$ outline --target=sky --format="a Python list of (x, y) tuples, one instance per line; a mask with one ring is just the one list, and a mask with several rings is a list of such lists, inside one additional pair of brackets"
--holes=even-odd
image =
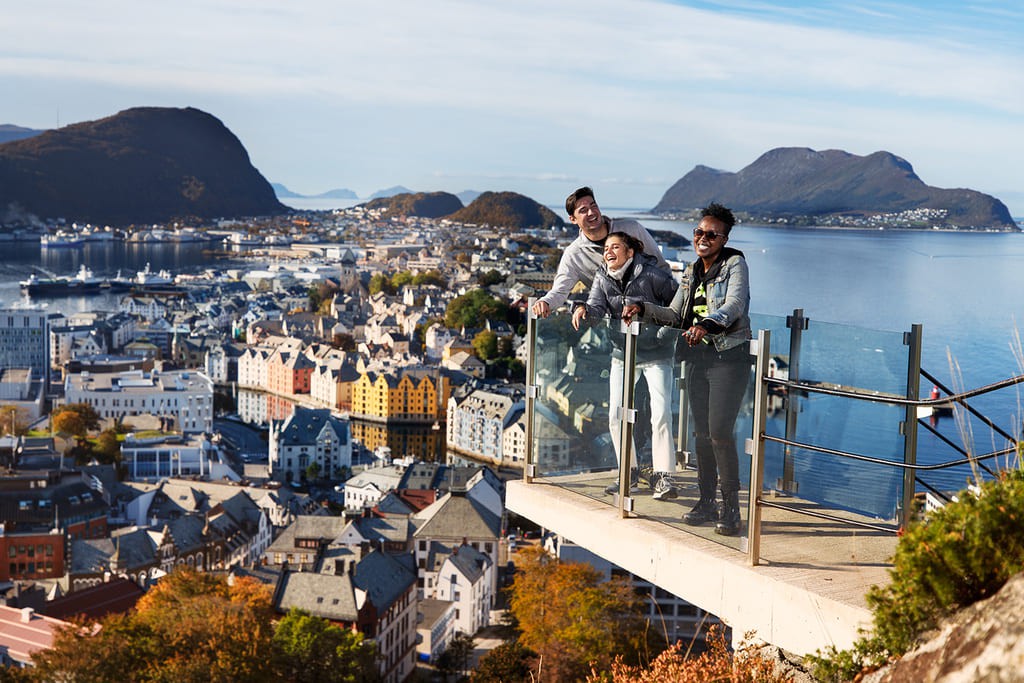
[(7, 4), (0, 18), (0, 122), (42, 130), (102, 118), (135, 106), (195, 107), (216, 116), (239, 138), (263, 177), (304, 195), (347, 187), (362, 197), (397, 184), (418, 191), (516, 191), (553, 206), (579, 185), (591, 185), (605, 207), (651, 208), (680, 177), (700, 164), (735, 173), (774, 147), (840, 149), (863, 156), (883, 149), (909, 161), (925, 184), (976, 189), (1005, 201), (1014, 216), (1024, 216), (1024, 10), (1018, 0), (888, 2), (875, 0), (803, 2), (624, 0), (174, 0), (34, 0)]

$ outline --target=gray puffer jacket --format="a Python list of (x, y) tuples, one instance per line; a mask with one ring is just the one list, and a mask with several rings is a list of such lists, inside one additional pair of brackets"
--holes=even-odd
[[(672, 300), (678, 286), (670, 272), (658, 266), (658, 260), (652, 255), (642, 253), (634, 256), (633, 262), (627, 269), (621, 281), (608, 276), (606, 268), (601, 268), (597, 272), (586, 303), (587, 319), (593, 326), (607, 316), (619, 321), (625, 304), (637, 303), (667, 306)], [(671, 334), (659, 333), (660, 328), (654, 325), (648, 324), (642, 326), (637, 342), (637, 363), (649, 362), (673, 357), (678, 331)], [(618, 333), (617, 322), (611, 336), (614, 357), (621, 359), (623, 355), (624, 335)]]

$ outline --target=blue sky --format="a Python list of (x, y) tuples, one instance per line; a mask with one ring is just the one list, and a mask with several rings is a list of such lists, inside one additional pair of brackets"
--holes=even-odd
[(736, 172), (769, 149), (785, 146), (839, 149), (862, 155), (884, 149), (907, 159), (924, 182), (937, 187), (968, 187), (998, 196), (1016, 216), (1024, 216), (1024, 16), (1019, 2), (877, 2), (766, 3), (754, 1), (552, 0), (372, 0), (179, 0), (161, 3), (136, 0), (37, 0), (9, 4), (0, 18), (0, 121), (40, 129), (100, 118), (134, 106), (193, 106), (217, 116), (238, 136), (265, 177), (306, 195), (344, 187), (363, 195), (397, 184), (419, 191), (514, 190), (553, 205), (580, 184), (591, 184), (608, 207), (652, 207), (675, 181), (698, 164)]

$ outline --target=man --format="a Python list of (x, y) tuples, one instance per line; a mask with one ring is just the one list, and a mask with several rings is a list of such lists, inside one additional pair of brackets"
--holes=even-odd
[(668, 271), (670, 267), (665, 260), (659, 247), (648, 231), (637, 221), (630, 219), (611, 219), (601, 214), (591, 187), (580, 187), (566, 198), (565, 206), (571, 222), (579, 227), (579, 236), (567, 246), (561, 257), (551, 289), (532, 306), (534, 316), (544, 318), (565, 302), (571, 290), (581, 281), (588, 290), (593, 282), (595, 274), (603, 262), (603, 249), (605, 237), (612, 231), (624, 232), (640, 240), (643, 244), (643, 252), (654, 255), (658, 261), (658, 266)]
[[(643, 242), (643, 252), (655, 256), (658, 267), (670, 272), (670, 268), (655, 240), (639, 222), (631, 219), (610, 219), (601, 213), (591, 188), (584, 186), (571, 193), (566, 200), (565, 207), (571, 222), (579, 227), (579, 236), (567, 246), (561, 257), (551, 289), (532, 306), (532, 314), (543, 319), (565, 302), (572, 289), (580, 282), (589, 290), (599, 268), (603, 267), (605, 238), (613, 231), (623, 232)], [(636, 386), (634, 399), (641, 415), (634, 433), (634, 444), (646, 446), (650, 440), (648, 411), (648, 387), (642, 375)], [(641, 469), (650, 470), (650, 451), (645, 446), (637, 450)], [(634, 468), (630, 493), (639, 493), (639, 472)], [(618, 493), (617, 484), (607, 489), (607, 493)], [(648, 483), (653, 487), (655, 477), (648, 475)]]

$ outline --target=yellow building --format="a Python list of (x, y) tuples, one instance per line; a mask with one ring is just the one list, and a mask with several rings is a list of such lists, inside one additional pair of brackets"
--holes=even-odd
[(445, 420), (447, 403), (451, 392), (450, 379), (437, 369), (403, 369), (396, 373), (363, 372), (352, 385), (351, 402), (351, 412), (353, 416), (371, 420), (394, 422), (433, 423)]

